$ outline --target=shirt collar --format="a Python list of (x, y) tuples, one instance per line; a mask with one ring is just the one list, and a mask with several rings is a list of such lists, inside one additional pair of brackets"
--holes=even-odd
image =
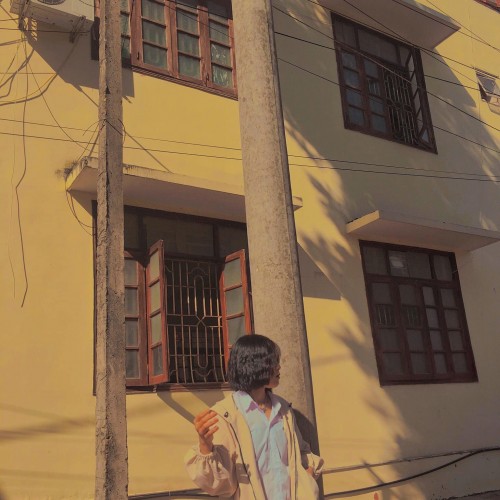
[[(248, 413), (249, 411), (260, 408), (258, 405), (247, 392), (239, 390), (235, 394), (240, 409)], [(278, 399), (272, 392), (268, 391), (272, 406), (272, 416), (277, 414), (281, 408), (281, 404)]]

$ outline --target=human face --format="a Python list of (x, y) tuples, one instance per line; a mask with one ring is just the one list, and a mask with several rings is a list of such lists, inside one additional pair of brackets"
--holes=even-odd
[(268, 388), (272, 389), (278, 387), (280, 380), (280, 371), (281, 367), (278, 361), (278, 365), (274, 368), (268, 384), (267, 383), (266, 388)]

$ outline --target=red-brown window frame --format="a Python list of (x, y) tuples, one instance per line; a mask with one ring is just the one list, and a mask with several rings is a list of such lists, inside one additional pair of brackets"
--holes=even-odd
[[(370, 321), (380, 382), (382, 386), (387, 385), (402, 385), (430, 383), (453, 383), (474, 382), (478, 380), (474, 357), (468, 329), (455, 256), (453, 253), (415, 247), (397, 245), (368, 241), (359, 241)], [(443, 346), (442, 352), (445, 356), (448, 370), (448, 374), (439, 374), (435, 373), (416, 375), (409, 370), (411, 349), (406, 339), (402, 315), (402, 304), (399, 297), (399, 285), (414, 285), (420, 292), (423, 287), (431, 287), (436, 301), (435, 309), (438, 315)], [(378, 338), (375, 311), (375, 303), (372, 296), (371, 287), (373, 283), (389, 283), (394, 304), (399, 342), (404, 359), (404, 365), (407, 369), (407, 373), (391, 376), (385, 372), (382, 354), (387, 351), (382, 349)], [(463, 345), (469, 371), (465, 373), (455, 373), (450, 370), (452, 366), (450, 357), (454, 351), (449, 347), (447, 336), (442, 333), (447, 331), (444, 316), (444, 308), (439, 294), (435, 292), (436, 287), (453, 289), (456, 301), (462, 334)], [(415, 252), (429, 255), (432, 277), (429, 279), (394, 276), (390, 274), (389, 254), (390, 250), (402, 252)], [(382, 248), (385, 252), (387, 275), (367, 273), (366, 263), (363, 251), (365, 247), (375, 247)], [(452, 267), (453, 281), (439, 281), (436, 277), (432, 256), (439, 255), (449, 257)], [(430, 337), (430, 329), (424, 314), (422, 330), (427, 364), (433, 368), (432, 351)], [(419, 297), (421, 307), (426, 307)]]
[[(212, 0), (226, 5), (230, 14), (227, 20), (227, 24), (229, 31), (229, 46), (218, 40), (217, 44), (225, 46), (230, 49), (231, 55), (233, 82), (233, 88), (217, 85), (212, 80), (212, 71), (209, 29), (209, 16), (207, 4), (207, 0), (198, 0), (198, 19), (200, 46), (201, 72), (201, 78), (197, 79), (179, 73), (178, 67), (176, 0), (165, 0), (165, 18), (167, 30), (168, 70), (143, 62), (141, 14), (141, 0), (129, 0), (130, 24), (130, 36), (126, 37), (130, 40), (130, 59), (122, 59), (123, 65), (132, 69), (137, 72), (172, 81), (227, 97), (237, 99), (237, 78), (234, 42), (234, 28), (232, 16), (231, 0)], [(100, 0), (95, 0), (95, 14), (96, 20), (92, 28), (91, 45), (92, 59), (98, 59)]]
[[(340, 88), (344, 124), (345, 128), (381, 138), (426, 151), (437, 153), (436, 141), (434, 136), (431, 115), (427, 97), (422, 63), (419, 49), (387, 36), (377, 31), (358, 24), (332, 12), (332, 26), (334, 37), (335, 49)], [(382, 93), (380, 97), (383, 102), (385, 120), (389, 130), (385, 133), (371, 127), (369, 118), (372, 113), (369, 104), (369, 94), (366, 75), (363, 64), (359, 64), (360, 79), (362, 87), (359, 91), (362, 95), (363, 102), (361, 108), (367, 118), (364, 126), (352, 123), (348, 115), (348, 109), (349, 105), (347, 101), (346, 90), (348, 86), (345, 80), (341, 54), (343, 52), (351, 53), (358, 62), (363, 58), (373, 61), (377, 66), (381, 76), (381, 69), (385, 67), (390, 71), (396, 69), (394, 65), (362, 50), (359, 43), (359, 31), (365, 31), (385, 40), (397, 47), (397, 51), (399, 63), (397, 69), (407, 72), (402, 60), (400, 47), (408, 50), (412, 57), (415, 67), (415, 77), (418, 88), (417, 92), (421, 108), (415, 109), (414, 99), (412, 100), (413, 116), (417, 121), (417, 115), (421, 113), (424, 126), (429, 136), (429, 145), (411, 143), (406, 141), (400, 140), (393, 135), (386, 98), (386, 91), (382, 82), (381, 88)], [(354, 29), (356, 41), (356, 47), (352, 47), (340, 42), (335, 34), (335, 20), (350, 25)], [(408, 74), (403, 78), (409, 78)]]
[[(244, 223), (204, 217), (129, 206), (125, 206), (125, 212), (139, 217), (148, 216), (153, 216), (197, 222), (209, 223), (213, 226), (214, 234), (214, 253), (213, 257), (193, 256), (197, 258), (202, 258), (220, 265), (222, 278), (224, 262), (239, 254), (242, 267), (243, 286), (244, 290), (245, 324), (246, 334), (253, 334), (253, 320), (249, 269), (245, 251), (232, 253), (223, 259), (219, 253), (219, 230), (221, 226), (227, 227), (246, 228)], [(142, 227), (138, 227), (139, 248), (128, 247), (124, 249), (124, 258), (128, 258), (137, 262), (139, 277), (139, 288), (138, 299), (140, 315), (139, 331), (140, 362), (149, 365), (150, 330), (147, 326), (149, 307), (147, 303), (146, 285), (148, 260), (149, 252), (155, 245), (146, 248), (146, 236)], [(180, 391), (223, 389), (229, 388), (229, 384), (225, 382), (200, 382), (185, 384), (170, 381), (156, 383), (148, 378), (148, 370), (142, 370), (138, 379), (127, 379), (127, 391), (146, 391), (157, 390)], [(92, 209), (94, 229), (93, 233), (94, 259), (96, 254), (97, 234), (96, 230), (97, 218), (97, 203), (93, 200)], [(224, 343), (224, 355), (229, 354), (227, 322), (223, 320), (222, 323)], [(95, 358), (96, 326), (96, 303), (94, 299), (94, 356)], [(179, 258), (193, 258), (191, 254), (173, 253), (168, 257)], [(168, 337), (165, 365), (168, 374)], [(94, 372), (94, 394), (95, 392), (95, 370)], [(224, 299), (221, 289), (221, 303)], [(94, 276), (96, 271), (94, 261)], [(94, 297), (97, 295), (94, 289)]]

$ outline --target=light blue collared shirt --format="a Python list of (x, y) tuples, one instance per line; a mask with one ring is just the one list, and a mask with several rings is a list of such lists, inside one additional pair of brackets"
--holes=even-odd
[(288, 451), (286, 437), (284, 430), (283, 418), (280, 412), (281, 404), (272, 393), (268, 393), (271, 399), (272, 408), (269, 420), (249, 394), (243, 391), (236, 391), (233, 396), (239, 411), (243, 414), (251, 433), (256, 460), (265, 493), (268, 500), (290, 500), (290, 478), (288, 468)]

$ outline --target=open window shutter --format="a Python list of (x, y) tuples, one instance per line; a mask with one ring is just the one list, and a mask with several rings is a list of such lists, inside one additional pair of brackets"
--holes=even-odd
[(149, 257), (146, 272), (147, 323), (148, 329), (148, 360), (149, 372), (148, 377), (150, 385), (160, 384), (168, 381), (167, 345), (166, 330), (165, 285), (164, 254), (164, 248), (163, 241), (159, 240), (149, 248)]
[(126, 362), (126, 382), (127, 386), (143, 386), (148, 384), (147, 375), (147, 347), (146, 324), (145, 320), (146, 310), (144, 291), (144, 268), (136, 254), (125, 251), (124, 256), (125, 311)]
[(251, 315), (246, 268), (245, 250), (241, 250), (226, 257), (225, 262), (220, 279), (220, 285), (222, 316), (224, 339), (224, 350), (226, 366), (229, 358), (229, 353), (232, 346), (240, 336), (252, 333)]

